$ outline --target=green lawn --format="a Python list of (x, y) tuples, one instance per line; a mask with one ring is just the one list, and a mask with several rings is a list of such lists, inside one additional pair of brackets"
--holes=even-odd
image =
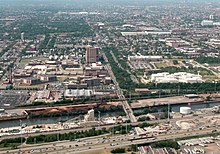
[(163, 62), (159, 62), (161, 63), (154, 63), (157, 68), (159, 69), (160, 68), (167, 67), (167, 64)]

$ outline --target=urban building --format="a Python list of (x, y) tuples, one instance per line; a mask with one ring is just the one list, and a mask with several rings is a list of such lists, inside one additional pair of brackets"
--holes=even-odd
[(210, 20), (214, 20), (214, 15), (210, 15), (209, 18)]
[(89, 46), (86, 50), (86, 63), (88, 64), (92, 63), (96, 63), (98, 58), (98, 48), (90, 47)]
[(43, 75), (39, 76), (40, 81), (45, 82), (52, 82), (57, 80), (57, 77), (54, 75)]
[(32, 77), (27, 77), (29, 78), (25, 78), (21, 79), (21, 84), (26, 85), (35, 85), (40, 83), (40, 80), (36, 78)]
[(112, 79), (109, 77), (105, 77), (104, 80), (104, 84), (107, 85), (108, 85), (112, 83)]
[(162, 73), (152, 74), (151, 77), (151, 82), (160, 83), (201, 83), (203, 82), (202, 77), (201, 75), (191, 74), (192, 73), (181, 72), (170, 74), (168, 72), (164, 72)]
[(128, 57), (128, 61), (159, 61), (163, 59), (163, 57), (161, 56), (141, 56), (143, 55), (139, 56), (137, 55), (135, 56), (130, 56)]
[(26, 33), (22, 32), (21, 35), (21, 42), (25, 42), (24, 35)]
[(86, 83), (88, 87), (99, 86), (100, 84), (101, 79), (99, 78), (92, 78), (88, 79), (84, 79), (86, 80), (82, 81)]
[(145, 32), (148, 36), (149, 34), (152, 35), (169, 35), (173, 33), (170, 31), (145, 31)]
[(203, 20), (201, 23), (202, 26), (213, 26), (213, 21), (211, 20)]
[(102, 97), (108, 94), (108, 93), (101, 92), (97, 92), (93, 90), (87, 89), (67, 89), (66, 91), (65, 89), (64, 96), (64, 97), (69, 98), (81, 98), (90, 97), (88, 98), (97, 97)]
[(87, 84), (85, 83), (80, 84), (72, 83), (68, 83), (67, 86), (68, 89), (86, 89), (87, 88)]
[(84, 122), (95, 121), (94, 110), (92, 109), (88, 111), (88, 112), (84, 117)]

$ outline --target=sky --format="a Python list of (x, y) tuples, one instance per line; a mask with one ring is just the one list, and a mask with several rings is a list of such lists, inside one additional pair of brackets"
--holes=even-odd
[(100, 4), (109, 5), (113, 4), (118, 5), (141, 5), (146, 4), (144, 5), (150, 4), (154, 4), (163, 3), (167, 4), (172, 3), (177, 3), (185, 1), (187, 3), (193, 3), (191, 2), (201, 3), (210, 1), (211, 2), (219, 2), (219, 0), (0, 0), (0, 6), (26, 6), (30, 5), (34, 6), (34, 5), (38, 6), (43, 5), (49, 5), (60, 6), (69, 4), (74, 5), (93, 5)]

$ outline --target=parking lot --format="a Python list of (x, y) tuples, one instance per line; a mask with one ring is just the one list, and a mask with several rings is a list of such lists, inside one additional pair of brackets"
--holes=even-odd
[(26, 102), (29, 98), (30, 97), (27, 91), (15, 91), (10, 90), (6, 91), (1, 91), (0, 94), (0, 106), (1, 108), (5, 108), (14, 107), (14, 106), (22, 104)]
[(217, 137), (207, 137), (192, 139), (180, 141), (178, 141), (178, 143), (181, 147), (181, 150), (182, 154), (188, 154), (195, 153), (204, 154), (202, 153), (211, 154), (219, 154), (220, 148), (220, 138), (219, 136)]

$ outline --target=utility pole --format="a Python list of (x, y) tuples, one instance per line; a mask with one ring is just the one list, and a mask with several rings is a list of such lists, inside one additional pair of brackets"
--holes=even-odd
[(168, 102), (168, 123), (170, 120), (170, 104)]
[(217, 90), (216, 83), (217, 85), (217, 83), (215, 80), (215, 94)]
[(57, 134), (57, 141), (59, 141), (59, 134)]
[(131, 86), (129, 89), (129, 99), (131, 102)]
[[(21, 143), (21, 150), (22, 148), (22, 120), (20, 120), (20, 127), (21, 127), (20, 131)], [(21, 151), (21, 153), (22, 153), (22, 152)]]
[(178, 85), (178, 97), (180, 94), (180, 85)]
[(101, 120), (100, 115), (100, 111), (98, 111), (99, 115), (98, 119), (99, 123), (99, 128), (100, 126)]
[(114, 136), (114, 125), (112, 131), (112, 136)]
[(98, 119), (100, 123), (101, 119), (100, 114), (102, 112), (98, 111), (99, 115)]
[(161, 96), (161, 90), (159, 90), (159, 99)]
[(127, 126), (128, 128), (127, 123), (127, 119), (126, 122), (126, 136), (128, 132), (128, 129)]
[(122, 127), (123, 129), (123, 126), (121, 125), (121, 135), (123, 131)]

